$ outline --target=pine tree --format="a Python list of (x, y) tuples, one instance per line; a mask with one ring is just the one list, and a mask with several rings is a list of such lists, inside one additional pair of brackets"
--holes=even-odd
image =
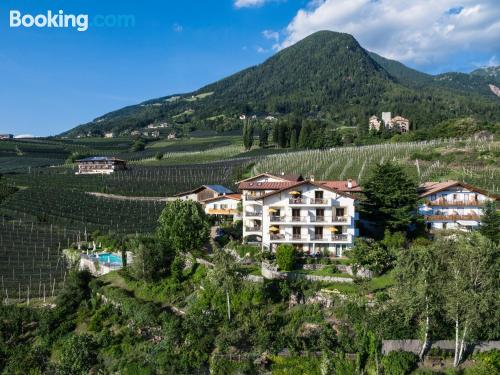
[(393, 232), (396, 231), (407, 231), (411, 225), (416, 223), (417, 219), (417, 214), (416, 210), (418, 198), (416, 182), (412, 181), (401, 166), (388, 162), (376, 166), (364, 189), (366, 198), (364, 205), (364, 209), (370, 219), (384, 230), (388, 229)]
[(494, 242), (498, 244), (500, 241), (500, 214), (497, 210), (495, 201), (490, 201), (486, 203), (481, 221), (480, 233)]

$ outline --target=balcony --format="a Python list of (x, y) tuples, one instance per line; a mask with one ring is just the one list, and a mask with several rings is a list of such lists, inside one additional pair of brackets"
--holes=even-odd
[(249, 201), (253, 201), (258, 200), (262, 197), (259, 195), (246, 195), (244, 196), (245, 200)]
[(271, 234), (270, 237), (271, 240), (274, 241), (285, 240), (285, 234)]
[(238, 214), (238, 211), (235, 209), (208, 209), (207, 212), (210, 215), (234, 215)]
[(471, 215), (428, 215), (424, 216), (425, 221), (448, 221), (467, 220), (474, 220), (479, 221), (481, 218), (481, 216), (473, 214), (469, 214)]
[(311, 216), (311, 222), (320, 223), (327, 223), (329, 218), (324, 216)]
[(350, 218), (349, 216), (334, 216), (336, 217), (332, 217), (332, 222), (344, 223), (348, 223)]
[(443, 207), (450, 206), (460, 206), (464, 207), (469, 206), (476, 207), (485, 205), (485, 201), (473, 200), (459, 201), (461, 200), (456, 200), (436, 199), (438, 200), (431, 201), (429, 200), (425, 202), (426, 205), (431, 206), (439, 206)]
[(273, 223), (278, 223), (285, 222), (286, 220), (285, 216), (271, 215), (270, 218), (270, 222)]
[(300, 197), (298, 198), (289, 198), (289, 204), (292, 205), (317, 205), (327, 205), (331, 204), (329, 199), (321, 198), (312, 198)]
[(245, 229), (246, 232), (262, 232), (262, 227), (258, 226), (246, 226)]
[(311, 241), (316, 241), (327, 242), (329, 239), (330, 238), (325, 235), (321, 234), (315, 234), (311, 235)]
[(260, 217), (262, 216), (262, 212), (256, 211), (246, 211), (245, 213), (245, 217), (251, 218), (252, 217)]
[(349, 241), (349, 236), (346, 234), (339, 234), (337, 235), (333, 235), (331, 236), (331, 240), (335, 242), (344, 242)]
[(290, 218), (289, 216), (290, 221), (293, 223), (303, 223), (307, 222), (307, 216), (293, 216)]

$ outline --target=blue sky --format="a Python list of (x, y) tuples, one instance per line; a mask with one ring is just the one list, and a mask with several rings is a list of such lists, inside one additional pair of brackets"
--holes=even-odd
[[(494, 0), (460, 1), (443, 0), (439, 7), (427, 0), (250, 0), (118, 1), (76, 0), (7, 0), (0, 3), (0, 133), (47, 135), (56, 134), (115, 109), (145, 100), (178, 92), (186, 92), (263, 61), (277, 51), (320, 29), (328, 29), (352, 33), (365, 47), (388, 57), (396, 58), (415, 68), (432, 73), (452, 70), (469, 71), (480, 65), (496, 65), (500, 56), (498, 10)], [(9, 11), (18, 9), (23, 14), (47, 14), (48, 9), (57, 12), (60, 8), (67, 14), (88, 14), (91, 21), (88, 31), (79, 32), (74, 29), (9, 27)], [(98, 27), (91, 24), (97, 15), (132, 16), (135, 22), (127, 27)], [(397, 15), (407, 27), (403, 30), (394, 20)], [(433, 14), (433, 24), (427, 25), (429, 14)]]

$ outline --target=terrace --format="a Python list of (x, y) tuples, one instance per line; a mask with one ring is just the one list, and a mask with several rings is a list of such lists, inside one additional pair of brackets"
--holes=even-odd
[(447, 221), (468, 220), (480, 220), (481, 216), (473, 214), (468, 214), (470, 215), (427, 215), (423, 218), (427, 221)]
[(443, 207), (450, 206), (475, 206), (473, 207), (483, 206), (485, 203), (485, 201), (473, 200), (454, 200), (439, 199), (435, 200), (428, 200), (424, 203), (429, 206), (439, 206)]

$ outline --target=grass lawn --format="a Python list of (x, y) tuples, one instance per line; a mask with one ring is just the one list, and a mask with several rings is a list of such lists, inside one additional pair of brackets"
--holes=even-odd
[(330, 266), (326, 266), (326, 267), (322, 269), (312, 270), (295, 270), (294, 272), (305, 274), (320, 276), (333, 276), (338, 277), (353, 278), (349, 275), (344, 273), (339, 273), (336, 268), (336, 267), (332, 265)]

